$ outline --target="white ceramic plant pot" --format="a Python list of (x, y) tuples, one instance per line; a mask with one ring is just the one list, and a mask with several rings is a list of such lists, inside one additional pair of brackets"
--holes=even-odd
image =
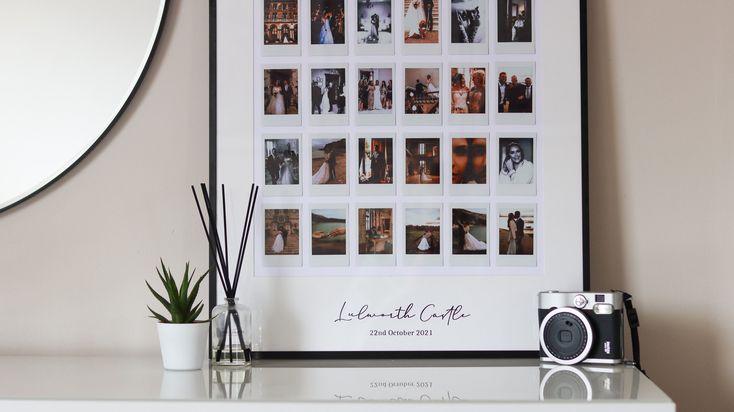
[(180, 324), (166, 323), (158, 323), (157, 326), (164, 368), (170, 370), (196, 370), (202, 368), (206, 351), (207, 337), (209, 322), (203, 322), (201, 323)]

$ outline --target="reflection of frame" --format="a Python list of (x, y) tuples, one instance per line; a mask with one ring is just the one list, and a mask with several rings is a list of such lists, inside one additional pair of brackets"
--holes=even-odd
[[(255, 240), (246, 261), (251, 286), (240, 297), (256, 310), (254, 351), (264, 357), (272, 353), (337, 352), (341, 355), (451, 351), (474, 355), (533, 354), (537, 349), (535, 296), (542, 289), (574, 290), (586, 287), (583, 164), (584, 85), (582, 59), (576, 43), (583, 44), (579, 15), (584, 9), (577, 0), (560, 0), (551, 8), (536, 8), (532, 0), (356, 0), (270, 0), (253, 2), (217, 2), (214, 91), (217, 112), (213, 114), (217, 180), (231, 187), (246, 187), (251, 180), (260, 185), (263, 195), (253, 230)], [(268, 40), (261, 27), (267, 27), (264, 8), (290, 14), (293, 3), (302, 26)], [(398, 339), (398, 331), (421, 333), (420, 339)], [(246, 209), (246, 199), (227, 197), (237, 208)], [(500, 331), (486, 324), (510, 325)]]

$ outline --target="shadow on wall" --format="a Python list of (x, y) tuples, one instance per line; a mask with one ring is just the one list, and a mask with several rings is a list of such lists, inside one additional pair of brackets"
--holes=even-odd
[[(641, 258), (648, 265), (657, 259), (666, 259), (665, 252), (659, 246), (649, 245), (634, 256), (625, 255), (630, 251), (630, 222), (624, 220), (638, 211), (629, 209), (630, 201), (624, 198), (637, 194), (624, 187), (623, 153), (629, 144), (619, 133), (620, 112), (627, 106), (619, 101), (614, 93), (624, 89), (624, 75), (614, 63), (617, 57), (614, 53), (634, 54), (637, 48), (627, 51), (620, 48), (620, 44), (629, 41), (629, 37), (619, 31), (625, 30), (625, 14), (618, 11), (628, 7), (631, 14), (637, 5), (643, 8), (634, 13), (645, 13), (658, 7), (667, 7), (667, 2), (658, 1), (645, 5), (627, 0), (624, 6), (613, 4), (611, 0), (599, 1), (588, 1), (589, 137), (589, 169), (591, 288), (597, 290), (620, 289), (628, 291), (637, 298), (635, 303), (639, 310), (641, 323), (642, 362), (651, 378), (676, 402), (678, 411), (734, 411), (734, 393), (729, 386), (733, 367), (728, 355), (732, 348), (726, 347), (723, 334), (726, 328), (721, 322), (727, 318), (696, 309), (711, 307), (703, 303), (694, 306), (697, 296), (685, 296), (685, 285), (664, 284), (666, 276), (655, 274), (655, 279), (645, 279), (638, 270)], [(633, 18), (631, 30), (641, 33), (640, 22)], [(626, 328), (628, 355), (631, 359), (631, 346)], [(635, 236), (645, 233), (643, 228), (635, 228)], [(669, 295), (671, 291), (681, 296), (659, 296), (662, 292)], [(637, 201), (635, 207), (642, 207), (642, 201)], [(636, 245), (640, 244), (641, 239), (634, 239)]]

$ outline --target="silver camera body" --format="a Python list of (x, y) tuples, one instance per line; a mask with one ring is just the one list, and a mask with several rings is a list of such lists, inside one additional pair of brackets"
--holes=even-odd
[(545, 362), (554, 362), (564, 365), (572, 365), (582, 362), (587, 363), (618, 364), (624, 361), (624, 304), (622, 292), (569, 292), (545, 291), (539, 293), (539, 321), (540, 359)]

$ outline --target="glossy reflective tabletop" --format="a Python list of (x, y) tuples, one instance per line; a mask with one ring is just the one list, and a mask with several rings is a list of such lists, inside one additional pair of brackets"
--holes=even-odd
[(67, 357), (7, 357), (0, 357), (0, 410), (52, 410), (56, 411), (115, 410), (129, 410), (133, 405), (148, 410), (205, 411), (210, 410), (265, 411), (313, 411), (338, 410), (370, 411), (379, 405), (382, 410), (431, 411), (436, 410), (573, 411), (675, 411), (675, 405), (653, 382), (633, 368), (625, 366), (585, 366), (575, 367), (541, 364), (536, 360), (473, 360), (271, 361), (258, 361), (250, 368), (210, 368), (207, 364), (201, 371), (183, 372), (164, 371), (159, 358)]

